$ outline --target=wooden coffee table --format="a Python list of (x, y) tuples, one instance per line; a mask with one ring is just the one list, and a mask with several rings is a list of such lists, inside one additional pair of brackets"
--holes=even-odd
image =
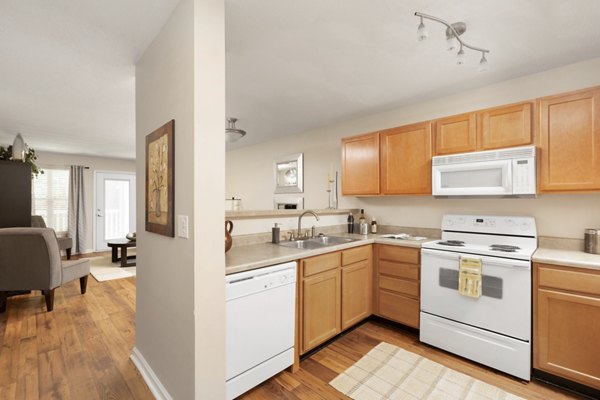
[[(107, 245), (111, 248), (112, 252), (112, 263), (116, 262), (121, 261), (121, 267), (127, 267), (136, 266), (136, 255), (127, 255), (127, 248), (136, 248), (136, 241), (130, 241), (126, 239), (115, 239), (107, 241)], [(118, 250), (121, 249), (120, 253), (121, 257), (118, 257)], [(127, 261), (132, 260), (134, 261)]]

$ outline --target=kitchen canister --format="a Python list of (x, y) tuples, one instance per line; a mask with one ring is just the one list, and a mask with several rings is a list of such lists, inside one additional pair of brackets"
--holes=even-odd
[(588, 253), (595, 254), (600, 254), (600, 229), (586, 229), (585, 232), (584, 247), (584, 251)]

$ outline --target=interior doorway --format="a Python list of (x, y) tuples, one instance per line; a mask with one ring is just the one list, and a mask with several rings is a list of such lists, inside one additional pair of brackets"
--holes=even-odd
[(104, 172), (96, 171), (95, 176), (94, 221), (95, 229), (95, 251), (104, 251), (108, 250), (107, 241), (114, 239), (124, 239), (127, 234), (136, 230), (136, 225), (135, 221), (136, 217), (136, 177), (134, 172)]

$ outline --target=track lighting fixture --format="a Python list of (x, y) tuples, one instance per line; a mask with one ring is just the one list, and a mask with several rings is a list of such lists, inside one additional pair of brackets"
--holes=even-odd
[(457, 58), (456, 62), (459, 66), (465, 63), (465, 48), (481, 52), (482, 57), (479, 64), (478, 71), (482, 72), (488, 70), (488, 62), (485, 54), (490, 52), (489, 50), (470, 45), (464, 42), (460, 37), (466, 30), (466, 24), (462, 22), (452, 23), (452, 24), (440, 18), (418, 12), (416, 11), (414, 15), (420, 18), (420, 23), (417, 30), (417, 40), (422, 41), (428, 38), (428, 34), (425, 26), (423, 20), (428, 19), (442, 24), (446, 26), (446, 49), (449, 51), (455, 51), (458, 47)]

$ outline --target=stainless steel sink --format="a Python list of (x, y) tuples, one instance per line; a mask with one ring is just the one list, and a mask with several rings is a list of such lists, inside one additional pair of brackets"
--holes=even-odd
[(307, 239), (307, 241), (318, 243), (324, 246), (328, 246), (347, 243), (353, 242), (358, 240), (360, 239), (355, 239), (347, 237), (327, 236), (321, 236), (319, 237), (314, 238), (310, 239)]
[(302, 240), (288, 241), (280, 242), (279, 245), (286, 247), (302, 249), (314, 249), (337, 245), (347, 243), (354, 242), (360, 239), (355, 239), (346, 237), (328, 236), (321, 236), (315, 238)]
[(282, 246), (291, 248), (306, 249), (315, 249), (325, 247), (325, 246), (319, 243), (308, 241), (310, 240), (295, 240), (293, 241), (288, 241), (280, 242), (279, 245)]

